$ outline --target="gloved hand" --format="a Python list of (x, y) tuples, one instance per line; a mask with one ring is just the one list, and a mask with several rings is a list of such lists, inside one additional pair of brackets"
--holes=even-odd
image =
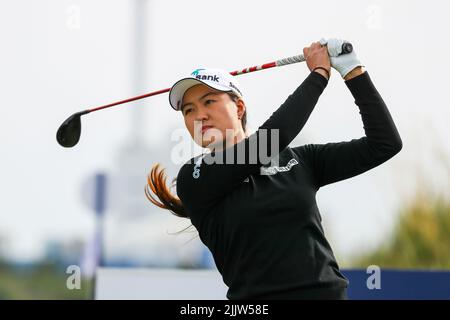
[(331, 66), (339, 72), (343, 78), (356, 67), (363, 66), (357, 56), (354, 50), (351, 53), (339, 55), (342, 51), (342, 47), (343, 43), (348, 41), (341, 39), (331, 38), (333, 39), (327, 39), (322, 38), (319, 42), (323, 45), (327, 45), (328, 51), (330, 58)]

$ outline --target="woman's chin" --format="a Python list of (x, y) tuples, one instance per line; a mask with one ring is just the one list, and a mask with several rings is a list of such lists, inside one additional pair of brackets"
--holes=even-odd
[(222, 140), (215, 141), (215, 139), (213, 138), (211, 139), (206, 139), (202, 140), (201, 144), (198, 145), (200, 145), (204, 148), (212, 149), (223, 148), (223, 145)]

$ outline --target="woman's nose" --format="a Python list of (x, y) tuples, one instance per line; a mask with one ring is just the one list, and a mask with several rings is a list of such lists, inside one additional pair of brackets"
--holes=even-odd
[(207, 110), (203, 109), (205, 108), (199, 107), (201, 108), (198, 108), (196, 116), (196, 120), (201, 121), (208, 118)]

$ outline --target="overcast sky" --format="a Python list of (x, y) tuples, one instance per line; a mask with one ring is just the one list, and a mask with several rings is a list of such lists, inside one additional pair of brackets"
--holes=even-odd
[[(60, 123), (74, 112), (151, 91), (170, 87), (175, 81), (201, 66), (218, 67), (230, 71), (302, 53), (302, 48), (321, 38), (337, 37), (349, 40), (388, 106), (404, 143), (404, 149), (390, 161), (360, 176), (324, 187), (317, 196), (327, 235), (338, 256), (344, 258), (376, 245), (388, 234), (401, 207), (409, 201), (418, 185), (423, 183), (436, 192), (448, 190), (449, 172), (442, 159), (450, 156), (449, 131), (450, 112), (448, 98), (450, 45), (448, 39), (450, 5), (445, 1), (261, 1), (149, 1), (145, 11), (145, 31), (136, 38), (136, 1), (80, 0), (18, 0), (0, 2), (0, 35), (1, 43), (0, 76), (1, 96), (0, 119), (1, 158), (0, 175), (0, 233), (7, 256), (25, 260), (40, 257), (46, 239), (87, 238), (93, 231), (93, 214), (83, 199), (81, 189), (96, 171), (114, 173), (120, 169), (120, 154), (132, 134), (139, 131), (148, 151), (139, 156), (142, 181), (138, 181), (139, 199), (145, 202), (143, 191), (147, 172), (153, 163), (160, 161), (169, 168), (169, 177), (175, 177), (179, 164), (169, 163), (171, 149), (170, 136), (174, 130), (184, 128), (181, 116), (170, 108), (166, 94), (83, 117), (83, 131), (80, 143), (74, 149), (63, 149), (56, 143), (55, 134)], [(351, 95), (337, 72), (333, 72), (331, 80), (304, 129), (292, 145), (348, 140), (361, 137), (364, 133), (359, 113)], [(305, 63), (239, 76), (248, 110), (250, 128), (254, 130), (265, 121), (309, 73)], [(135, 61), (144, 61), (136, 52), (136, 39), (144, 39), (145, 63), (137, 65)], [(184, 225), (178, 219), (169, 217), (165, 223), (173, 231)], [(161, 216), (169, 216), (169, 212), (161, 212)]]

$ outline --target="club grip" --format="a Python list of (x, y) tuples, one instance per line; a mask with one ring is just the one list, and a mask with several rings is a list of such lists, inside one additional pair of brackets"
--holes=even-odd
[(340, 54), (347, 54), (352, 52), (353, 51), (353, 47), (351, 43), (346, 42), (342, 44), (342, 53)]

